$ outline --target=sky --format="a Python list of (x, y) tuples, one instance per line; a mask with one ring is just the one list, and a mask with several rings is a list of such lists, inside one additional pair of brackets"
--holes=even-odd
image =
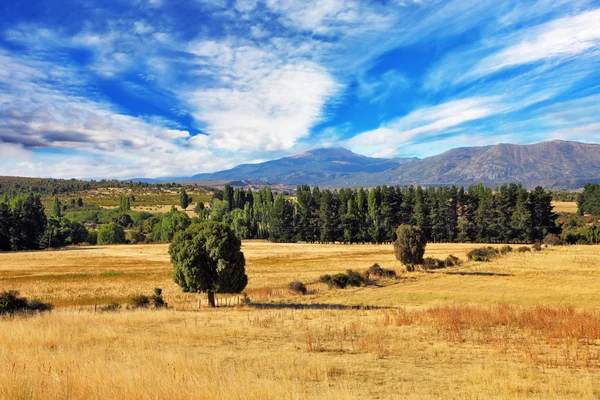
[(286, 156), (321, 147), (344, 147), (361, 154), (377, 157), (428, 157), (455, 147), (504, 143), (527, 144), (551, 139), (600, 142), (600, 1), (556, 0), (501, 1), (495, 0), (130, 0), (2, 0), (0, 10), (0, 175), (70, 178), (116, 178), (188, 176)]

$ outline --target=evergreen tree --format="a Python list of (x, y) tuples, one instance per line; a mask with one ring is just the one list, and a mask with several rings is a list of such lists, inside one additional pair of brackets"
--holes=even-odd
[(57, 197), (56, 196), (53, 198), (52, 207), (52, 216), (54, 216), (56, 218), (60, 219), (62, 215), (61, 203)]
[(0, 200), (0, 251), (7, 251), (11, 250), (11, 239), (10, 239), (12, 227), (12, 217), (8, 202)]
[(531, 204), (529, 200), (529, 196), (526, 191), (522, 190), (518, 195), (515, 207), (512, 212), (510, 223), (511, 234), (510, 235), (512, 239), (525, 242), (531, 240), (531, 236), (533, 229), (533, 222), (531, 212)]
[(10, 205), (12, 217), (11, 232), (10, 231), (11, 249), (14, 251), (39, 249), (40, 240), (46, 228), (46, 217), (40, 197), (31, 194), (24, 196), (19, 196), (11, 199)]
[(321, 242), (329, 243), (340, 240), (340, 229), (339, 206), (339, 200), (330, 190), (326, 190), (321, 193), (321, 204), (319, 212), (320, 226), (320, 238)]
[(293, 239), (293, 205), (285, 198), (283, 194), (280, 194), (276, 199), (271, 210), (270, 217), (270, 235), (269, 239), (274, 242), (291, 242)]
[(184, 231), (178, 233), (169, 248), (169, 252), (174, 268), (174, 281), (181, 286), (184, 292), (207, 292), (210, 307), (215, 307), (214, 293), (239, 293), (246, 287), (248, 279), (245, 273), (245, 259), (241, 249), (241, 242), (230, 228), (223, 224), (212, 222), (206, 222), (199, 224), (193, 224)]
[(234, 206), (234, 191), (232, 187), (228, 184), (227, 183), (224, 187), (223, 192), (223, 201), (226, 203), (227, 211), (229, 211), (233, 210)]
[(539, 185), (534, 191), (530, 193), (530, 200), (532, 208), (533, 231), (531, 237), (532, 240), (537, 241), (543, 240), (548, 233), (559, 233), (556, 224), (556, 220), (558, 216), (553, 212), (552, 199), (552, 194), (546, 191), (541, 187)]
[(402, 225), (398, 227), (396, 234), (397, 238), (394, 243), (394, 247), (396, 258), (404, 264), (409, 272), (414, 271), (415, 265), (423, 263), (423, 259), (426, 243), (426, 238), (424, 233), (421, 228), (417, 226)]
[(184, 210), (186, 210), (189, 205), (191, 201), (183, 186), (182, 185), (180, 192), (179, 199), (179, 203), (180, 207)]

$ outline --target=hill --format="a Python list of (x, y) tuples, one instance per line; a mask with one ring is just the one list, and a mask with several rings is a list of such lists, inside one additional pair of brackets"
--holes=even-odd
[(257, 164), (244, 164), (229, 170), (206, 174), (201, 174), (180, 180), (193, 182), (228, 181), (257, 181), (269, 184), (280, 184), (289, 185), (306, 184), (330, 187), (351, 187), (385, 185), (468, 185), (482, 183), (492, 186), (515, 182), (531, 188), (539, 185), (549, 189), (569, 189), (582, 187), (586, 182), (600, 182), (600, 145), (565, 141), (551, 141), (528, 145), (501, 144), (488, 146), (456, 148), (435, 156), (422, 159), (412, 158), (380, 159), (363, 156), (342, 148), (322, 149), (313, 150), (294, 156)]
[(417, 161), (417, 158), (396, 158), (392, 159), (372, 158), (357, 154), (343, 148), (324, 148), (309, 151), (293, 156), (256, 164), (244, 164), (229, 170), (212, 173), (200, 174), (187, 178), (182, 178), (181, 181), (203, 182), (212, 181), (259, 181), (265, 183), (294, 185), (303, 184), (320, 185), (325, 182), (350, 180), (353, 175), (363, 173), (371, 174), (384, 172)]
[(482, 182), (487, 185), (494, 185), (513, 182), (519, 182), (528, 187), (542, 186), (548, 188), (573, 188), (582, 187), (585, 183), (600, 180), (600, 145), (561, 141), (552, 141), (529, 145), (502, 144), (490, 146), (458, 148), (450, 150), (439, 155), (420, 160), (410, 165), (388, 171), (371, 178), (379, 183), (435, 185), (459, 184), (464, 185)]

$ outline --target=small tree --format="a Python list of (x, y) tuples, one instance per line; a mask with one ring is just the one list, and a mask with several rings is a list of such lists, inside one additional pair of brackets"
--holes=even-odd
[(169, 248), (169, 252), (174, 268), (174, 281), (181, 286), (184, 292), (206, 292), (208, 296), (208, 302), (211, 307), (215, 306), (214, 293), (239, 293), (246, 287), (248, 279), (245, 273), (245, 259), (241, 247), (241, 242), (236, 236), (233, 230), (224, 224), (213, 221), (190, 225), (185, 231), (181, 231), (176, 234)]
[(106, 224), (102, 225), (98, 230), (97, 237), (97, 243), (102, 245), (103, 244), (120, 244), (126, 242), (125, 232), (123, 228), (119, 225), (113, 222)]
[(396, 258), (404, 264), (410, 272), (414, 271), (414, 266), (417, 264), (423, 264), (423, 257), (425, 250), (426, 242), (426, 238), (424, 233), (419, 226), (402, 225), (398, 227), (396, 232), (397, 238), (394, 243), (394, 247)]
[(183, 186), (181, 188), (179, 202), (180, 207), (184, 210), (186, 210), (189, 205), (191, 201), (191, 200), (187, 194)]
[(61, 204), (60, 200), (56, 197), (53, 198), (52, 207), (52, 216), (53, 216), (59, 219), (62, 217)]

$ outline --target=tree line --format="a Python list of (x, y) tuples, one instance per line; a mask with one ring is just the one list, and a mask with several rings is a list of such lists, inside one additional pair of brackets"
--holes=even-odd
[(425, 188), (409, 186), (403, 187), (381, 186), (370, 189), (356, 189), (322, 190), (318, 187), (298, 186), (294, 197), (281, 194), (275, 195), (269, 187), (255, 193), (251, 191), (226, 185), (222, 192), (217, 192), (211, 201), (210, 210), (201, 210), (200, 219), (209, 219), (229, 224), (241, 239), (269, 239), (275, 242), (312, 242), (381, 243), (394, 241), (397, 227), (404, 224), (421, 227), (428, 242), (535, 242), (543, 240), (546, 235), (560, 233), (552, 207), (552, 195), (541, 187), (529, 192), (520, 185), (512, 184), (494, 190), (481, 185), (466, 187), (433, 187)]
[[(86, 242), (93, 244), (156, 242), (171, 242), (177, 232), (185, 230), (191, 223), (209, 220), (228, 224), (240, 239), (268, 239), (274, 242), (367, 243), (393, 242), (396, 238), (396, 228), (401, 225), (419, 226), (428, 242), (539, 242), (551, 233), (560, 234), (552, 208), (552, 194), (539, 187), (530, 192), (519, 185), (504, 185), (496, 190), (479, 185), (467, 188), (449, 187), (429, 188), (380, 186), (369, 189), (346, 189), (332, 190), (304, 185), (298, 187), (294, 196), (282, 193), (277, 194), (267, 187), (256, 192), (226, 185), (223, 190), (216, 190), (208, 208), (201, 201), (195, 207), (196, 217), (192, 218), (174, 208), (167, 214), (152, 214), (130, 211), (130, 197), (121, 196), (117, 210), (93, 210), (78, 201), (63, 215), (65, 206), (55, 197), (47, 215), (38, 195), (31, 194), (0, 198), (0, 250), (31, 250)], [(191, 200), (182, 188), (180, 195), (180, 204), (187, 207)], [(83, 223), (91, 225), (87, 230)]]

